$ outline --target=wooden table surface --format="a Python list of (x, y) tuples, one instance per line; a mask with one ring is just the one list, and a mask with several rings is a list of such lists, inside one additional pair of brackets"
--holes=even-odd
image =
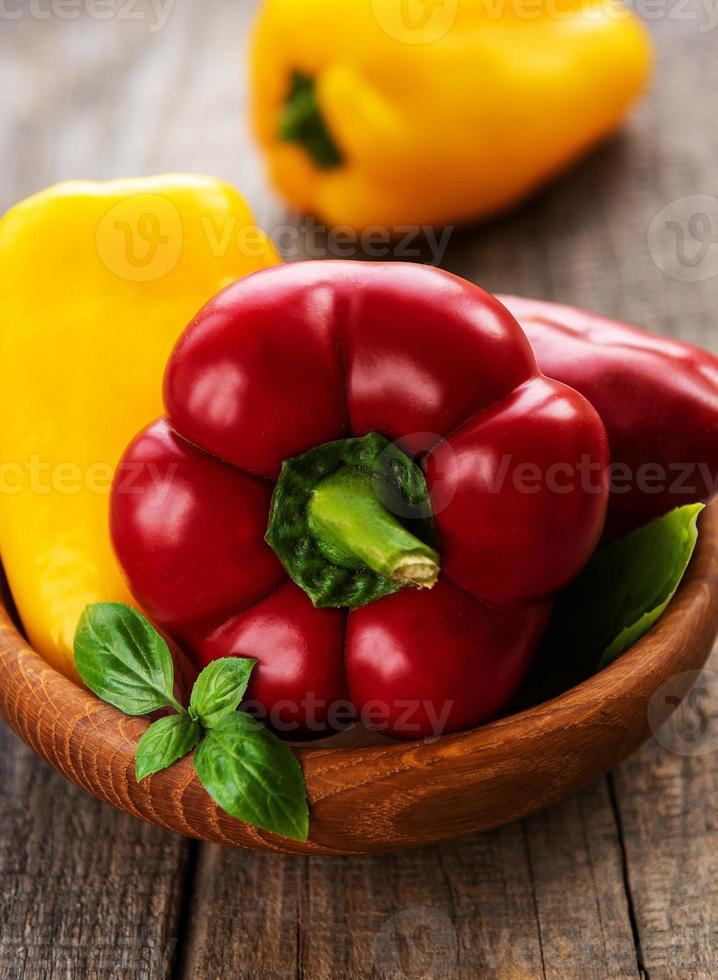
[[(171, 836), (101, 805), (54, 773), (0, 724), (0, 979), (26, 977), (341, 978), (610, 977), (693, 978), (718, 976), (718, 758), (699, 740), (674, 754), (654, 740), (608, 778), (545, 813), (467, 841), (398, 855), (311, 860), (228, 851)], [(103, 178), (176, 170), (207, 172), (226, 177), (242, 189), (269, 231), (292, 221), (268, 189), (246, 130), (244, 48), (254, 3), (249, 0), (167, 0), (163, 2), (23, 0), (0, 5), (0, 205), (4, 207), (46, 185), (71, 177)], [(647, 6), (660, 56), (654, 89), (623, 134), (521, 210), (486, 227), (453, 233), (443, 265), (493, 291), (513, 292), (584, 305), (718, 350), (718, 243), (698, 240), (690, 215), (710, 211), (711, 202), (694, 196), (718, 194), (717, 34), (709, 4)]]

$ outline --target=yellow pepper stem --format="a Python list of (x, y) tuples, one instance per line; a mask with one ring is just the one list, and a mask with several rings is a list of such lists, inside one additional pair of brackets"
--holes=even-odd
[(318, 167), (324, 170), (332, 169), (340, 165), (343, 161), (342, 155), (332, 138), (321, 111), (316, 95), (315, 82), (311, 77), (299, 72), (294, 72), (289, 93), (279, 120), (279, 137), (286, 142), (295, 142), (304, 148)]

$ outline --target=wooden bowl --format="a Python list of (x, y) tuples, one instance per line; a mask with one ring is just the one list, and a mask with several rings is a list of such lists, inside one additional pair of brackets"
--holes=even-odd
[(430, 741), (357, 748), (296, 749), (305, 773), (310, 801), (310, 841), (298, 844), (249, 827), (227, 816), (212, 803), (194, 774), (190, 758), (138, 785), (134, 776), (134, 749), (148, 722), (127, 717), (54, 671), (25, 642), (4, 606), (0, 606), (0, 710), (14, 731), (45, 760), (82, 788), (118, 808), (171, 831), (230, 846), (314, 854), (346, 854), (414, 847), (468, 835), (520, 818), (565, 797), (614, 767), (649, 736), (647, 707), (657, 689), (668, 679), (704, 665), (718, 630), (718, 504), (704, 512), (698, 546), (684, 583), (666, 613), (652, 631), (608, 669), (553, 700), (470, 731)]

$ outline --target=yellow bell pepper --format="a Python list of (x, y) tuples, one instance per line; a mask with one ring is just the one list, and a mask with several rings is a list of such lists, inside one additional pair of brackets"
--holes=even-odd
[(651, 44), (637, 17), (615, 0), (264, 0), (255, 29), (252, 62), (253, 114), (257, 136), (267, 156), (271, 179), (290, 205), (317, 215), (330, 226), (347, 225), (359, 231), (374, 225), (394, 231), (398, 226), (454, 223), (492, 215), (526, 196), (615, 129), (648, 81), (652, 60)]
[(11, 209), (0, 222), (0, 553), (18, 609), (32, 644), (58, 669), (73, 677), (72, 642), (79, 615), (88, 603), (106, 600), (131, 601), (113, 553), (108, 532), (109, 485), (119, 457), (138, 430), (162, 413), (162, 378), (167, 358), (179, 334), (206, 300), (235, 279), (279, 261), (266, 236), (256, 228), (246, 203), (233, 188), (214, 178), (173, 175), (102, 183), (68, 182), (39, 193)]

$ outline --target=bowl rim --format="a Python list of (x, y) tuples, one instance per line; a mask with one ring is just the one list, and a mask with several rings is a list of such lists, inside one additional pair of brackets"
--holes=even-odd
[[(134, 779), (134, 750), (149, 721), (126, 716), (50, 666), (29, 645), (12, 623), (6, 605), (0, 601), (0, 711), (13, 729), (33, 750), (75, 783), (118, 808), (171, 831), (217, 843), (264, 850), (312, 854), (340, 854), (399, 849), (465, 836), (518, 818), (559, 800), (614, 766), (650, 734), (645, 707), (666, 678), (702, 668), (718, 631), (718, 500), (701, 514), (699, 541), (686, 577), (666, 612), (648, 634), (609, 667), (556, 697), (467, 731), (444, 735), (437, 739), (356, 747), (292, 747), (304, 770), (310, 803), (310, 839), (306, 842), (289, 841), (234, 820), (216, 807), (195, 776), (190, 757), (138, 784)], [(441, 819), (431, 810), (442, 806)], [(587, 744), (577, 744), (581, 732)]]

